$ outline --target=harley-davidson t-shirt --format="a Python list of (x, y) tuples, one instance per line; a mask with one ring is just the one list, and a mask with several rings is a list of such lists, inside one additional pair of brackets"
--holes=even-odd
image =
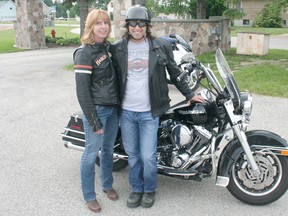
[(127, 78), (126, 89), (124, 97), (122, 104), (122, 108), (131, 111), (140, 112), (151, 111), (149, 88), (149, 74), (148, 70), (149, 50), (149, 45), (147, 40), (140, 42), (136, 43), (130, 40), (128, 43), (128, 67)]

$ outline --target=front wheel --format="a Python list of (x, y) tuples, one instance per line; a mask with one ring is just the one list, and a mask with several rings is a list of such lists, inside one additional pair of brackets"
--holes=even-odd
[(286, 191), (288, 187), (288, 161), (287, 157), (277, 156), (270, 152), (254, 152), (254, 158), (261, 172), (260, 176), (256, 177), (253, 175), (248, 162), (247, 162), (245, 153), (242, 153), (239, 157), (235, 162), (233, 166), (229, 184), (227, 187), (230, 193), (235, 197), (241, 201), (248, 204), (255, 205), (265, 205), (273, 202), (280, 198)]

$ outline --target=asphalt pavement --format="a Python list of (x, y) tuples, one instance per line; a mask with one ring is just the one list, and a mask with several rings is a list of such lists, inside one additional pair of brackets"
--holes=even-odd
[[(0, 87), (0, 143), (1, 147), (0, 154), (0, 216), (36, 216), (40, 215), (63, 216), (96, 215), (87, 209), (83, 201), (80, 186), (79, 162), (82, 153), (74, 150), (66, 149), (63, 144), (60, 134), (67, 123), (70, 114), (80, 110), (75, 93), (74, 72), (65, 70), (64, 67), (73, 63), (72, 54), (75, 48), (52, 48), (5, 54), (0, 54), (0, 63), (1, 67), (0, 78), (1, 82)], [(126, 207), (126, 200), (130, 192), (127, 169), (120, 172), (114, 173), (114, 187), (118, 192), (121, 198), (117, 201), (110, 201), (102, 191), (98, 180), (96, 183), (97, 195), (103, 211), (98, 215), (112, 216), (133, 215), (149, 215), (153, 216), (172, 215), (214, 216), (247, 215), (288, 215), (288, 192), (277, 201), (269, 205), (257, 207), (244, 204), (233, 197), (226, 188), (216, 186), (214, 178), (205, 179), (201, 182), (185, 181), (163, 176), (158, 176), (158, 189), (154, 206), (149, 209), (140, 208), (130, 209)], [(263, 129), (270, 130), (288, 138), (288, 117), (287, 111), (288, 99), (254, 95), (254, 105), (250, 129)], [(184, 98), (172, 86), (170, 93), (173, 103)], [(96, 168), (97, 175), (96, 179), (99, 180), (99, 169)]]

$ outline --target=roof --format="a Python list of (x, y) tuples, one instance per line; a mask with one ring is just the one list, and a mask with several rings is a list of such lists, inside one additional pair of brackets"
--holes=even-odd
[(13, 1), (9, 0), (0, 0), (0, 9), (2, 7), (9, 2), (10, 2), (15, 5), (15, 3)]

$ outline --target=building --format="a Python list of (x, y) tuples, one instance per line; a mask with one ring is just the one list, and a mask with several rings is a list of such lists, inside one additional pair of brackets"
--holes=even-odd
[[(238, 20), (234, 20), (234, 26), (252, 26), (254, 17), (265, 7), (265, 5), (269, 3), (269, 0), (241, 0), (237, 6), (238, 9), (242, 10), (245, 15), (240, 19)], [(288, 27), (288, 8), (282, 12), (282, 17), (284, 21), (284, 27)]]
[(13, 21), (17, 20), (16, 19), (16, 6), (14, 2), (10, 0), (6, 0), (4, 1), (0, 1), (0, 22)]
[[(10, 0), (0, 0), (0, 22), (15, 21), (16, 21), (16, 6), (14, 2)], [(48, 7), (43, 1), (43, 12), (44, 22), (45, 26), (49, 26), (54, 25), (54, 19), (56, 11), (57, 10), (53, 7)]]

